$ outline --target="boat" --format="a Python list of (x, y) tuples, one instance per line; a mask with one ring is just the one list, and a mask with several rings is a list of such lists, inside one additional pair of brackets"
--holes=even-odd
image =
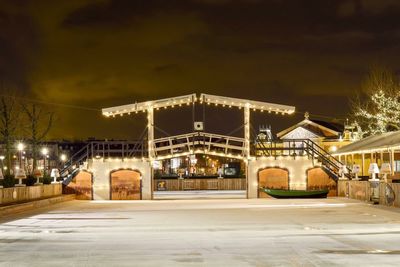
[(329, 189), (311, 190), (293, 190), (275, 189), (261, 188), (261, 190), (270, 196), (276, 198), (326, 198), (329, 192)]

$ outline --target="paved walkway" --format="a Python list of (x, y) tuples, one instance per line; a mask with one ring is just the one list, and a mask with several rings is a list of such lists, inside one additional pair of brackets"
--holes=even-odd
[(398, 209), (380, 208), (355, 201), (340, 199), (309, 200), (241, 199), (229, 200), (225, 199), (213, 200), (171, 200), (134, 202), (126, 201), (72, 201), (12, 217), (0, 218), (0, 266), (398, 266), (400, 261), (400, 214)]

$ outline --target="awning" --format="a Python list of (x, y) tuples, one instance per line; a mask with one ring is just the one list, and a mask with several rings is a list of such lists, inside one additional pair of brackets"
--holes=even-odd
[(339, 148), (333, 155), (335, 156), (347, 154), (355, 154), (368, 153), (380, 151), (390, 149), (400, 148), (400, 131), (393, 132), (389, 132), (381, 134), (368, 137), (355, 142), (343, 147)]

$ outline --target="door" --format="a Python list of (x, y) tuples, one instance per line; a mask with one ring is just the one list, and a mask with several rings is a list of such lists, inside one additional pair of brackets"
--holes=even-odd
[(263, 169), (258, 172), (258, 185), (259, 189), (258, 189), (259, 192), (258, 197), (261, 198), (265, 198), (269, 197), (268, 195), (260, 190), (261, 187), (263, 187), (271, 189), (289, 189), (289, 173), (287, 169), (285, 169), (277, 167), (269, 167), (264, 169)]
[(110, 177), (110, 200), (141, 200), (141, 176), (140, 172), (133, 170), (123, 169), (125, 170), (119, 170), (111, 172)]
[(93, 174), (89, 172), (85, 171), (79, 171), (78, 173), (70, 182), (64, 189), (64, 193), (67, 194), (76, 194), (76, 199), (81, 200), (92, 200), (93, 198)]

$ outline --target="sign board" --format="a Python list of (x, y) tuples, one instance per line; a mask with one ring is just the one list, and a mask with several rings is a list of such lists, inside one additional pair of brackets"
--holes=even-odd
[(158, 180), (160, 181), (157, 181), (157, 191), (166, 191), (167, 187), (166, 189), (166, 181), (162, 180)]

